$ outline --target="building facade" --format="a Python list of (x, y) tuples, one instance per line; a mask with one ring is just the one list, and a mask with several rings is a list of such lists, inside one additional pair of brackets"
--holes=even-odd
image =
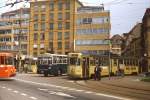
[(111, 53), (116, 55), (121, 56), (121, 46), (123, 38), (118, 34), (117, 34), (111, 37)]
[(150, 8), (147, 8), (147, 9), (143, 17), (142, 22), (142, 32), (141, 37), (142, 35), (142, 43), (141, 41), (142, 49), (142, 57), (146, 58), (148, 62), (147, 63), (145, 68), (144, 71), (148, 71), (148, 66), (150, 71)]
[(141, 49), (142, 51), (141, 42), (141, 26), (142, 24), (141, 23), (137, 23), (131, 30), (130, 32), (126, 34), (123, 41), (125, 42), (124, 45), (125, 45), (122, 51), (122, 55), (128, 57), (133, 57), (140, 58), (141, 56)]
[(77, 0), (46, 0), (44, 1), (33, 1), (29, 4), (31, 4), (30, 12), (31, 10), (30, 21), (30, 26), (29, 45), (29, 55), (36, 56), (43, 53), (48, 52), (56, 53), (61, 54), (66, 54), (69, 52), (73, 52), (74, 50), (74, 40), (75, 28), (74, 30), (75, 22), (75, 13), (77, 12), (77, 8), (83, 5)]
[[(0, 51), (7, 51), (18, 52), (20, 47), (20, 49), (22, 54), (27, 55), (28, 36), (29, 30), (28, 32), (29, 28), (29, 8), (22, 8), (12, 11), (1, 14), (0, 21)], [(19, 43), (19, 39), (21, 40)]]
[(107, 53), (108, 51), (109, 53), (109, 46), (108, 41), (110, 34), (110, 15), (109, 11), (105, 11), (103, 5), (102, 7), (92, 6), (82, 6), (77, 9), (76, 18), (76, 25), (75, 30), (76, 28), (75, 41), (75, 51), (77, 52), (97, 54), (102, 54), (102, 55)]

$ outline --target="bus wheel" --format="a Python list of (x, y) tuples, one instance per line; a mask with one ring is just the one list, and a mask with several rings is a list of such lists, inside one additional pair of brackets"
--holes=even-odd
[(44, 77), (48, 77), (48, 72), (44, 72)]

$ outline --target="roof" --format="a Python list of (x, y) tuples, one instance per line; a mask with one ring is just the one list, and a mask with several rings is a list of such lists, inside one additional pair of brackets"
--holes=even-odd
[(149, 16), (150, 14), (150, 8), (147, 8), (143, 17), (143, 19), (147, 16)]
[(19, 13), (20, 9), (24, 10), (22, 11), (24, 12), (28, 12), (29, 13), (30, 12), (30, 8), (21, 8), (19, 9), (17, 9), (12, 11), (6, 12), (1, 14), (1, 16), (11, 15), (15, 15), (18, 11), (19, 14), (20, 12)]

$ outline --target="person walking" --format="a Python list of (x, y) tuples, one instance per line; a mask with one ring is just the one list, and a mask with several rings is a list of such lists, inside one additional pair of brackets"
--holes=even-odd
[(94, 71), (95, 75), (94, 79), (97, 80), (101, 80), (101, 67), (97, 64), (95, 67)]

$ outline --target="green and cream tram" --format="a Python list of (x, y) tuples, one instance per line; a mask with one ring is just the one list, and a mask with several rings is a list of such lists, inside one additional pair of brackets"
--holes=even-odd
[(67, 55), (54, 54), (46, 53), (44, 54), (40, 54), (42, 55), (38, 56), (38, 60), (37, 69), (39, 74), (44, 74), (44, 76), (53, 75), (57, 76), (60, 75), (67, 73), (67, 64), (68, 66), (67, 61), (67, 57), (68, 59)]

